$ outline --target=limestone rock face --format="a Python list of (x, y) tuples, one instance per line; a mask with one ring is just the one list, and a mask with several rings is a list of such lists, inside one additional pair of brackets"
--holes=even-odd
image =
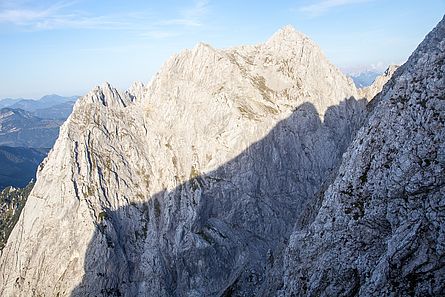
[(266, 269), (280, 258), (298, 214), (309, 198), (313, 197), (330, 176), (334, 176), (342, 155), (365, 117), (365, 100), (356, 101), (357, 91), (353, 83), (328, 61), (313, 42), (290, 27), (285, 27), (263, 44), (220, 50), (201, 44), (172, 57), (149, 84), (136, 83), (126, 92), (121, 92), (106, 84), (93, 90), (77, 102), (71, 115), (61, 129), (59, 138), (38, 173), (36, 184), (0, 258), (0, 296), (180, 296), (255, 295), (266, 276)]
[(405, 64), (400, 67), (371, 105), (371, 114), (365, 125), (361, 129), (343, 157), (343, 161), (336, 178), (325, 194), (319, 208), (312, 208), (305, 216), (316, 217), (307, 223), (297, 225), (291, 237), (285, 258), (284, 286), (280, 293), (285, 296), (441, 296), (445, 294), (445, 126), (445, 20), (442, 20), (420, 45)]
[(310, 39), (290, 27), (283, 28), (263, 44), (219, 50), (204, 44), (172, 56), (149, 84), (135, 83), (128, 91), (122, 92), (105, 83), (78, 100), (71, 115), (62, 127), (56, 144), (39, 169), (36, 183), (0, 257), (0, 296), (13, 296), (349, 296), (444, 295), (444, 169), (445, 163), (444, 118), (445, 22), (443, 20), (383, 87), (383, 78), (364, 97), (375, 97), (367, 106), (352, 82), (330, 63)]

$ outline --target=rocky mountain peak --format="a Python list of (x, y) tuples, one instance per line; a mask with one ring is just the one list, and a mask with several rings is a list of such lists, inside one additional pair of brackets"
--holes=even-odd
[[(337, 163), (363, 116), (364, 102), (355, 100), (356, 89), (336, 67), (332, 65), (310, 41), (289, 28), (282, 30), (266, 43), (221, 50), (202, 43), (170, 58), (147, 86), (136, 84), (127, 92), (120, 92), (107, 83), (94, 89), (77, 102), (72, 114), (62, 128), (58, 141), (49, 155), (17, 225), (0, 259), (2, 267), (15, 271), (10, 273), (0, 273), (1, 295), (13, 294), (19, 290), (25, 294), (37, 289), (36, 294), (55, 295), (59, 292), (70, 292), (74, 295), (111, 290), (134, 296), (141, 292), (150, 292), (154, 295), (169, 295), (173, 289), (188, 295), (213, 295), (226, 290), (234, 280), (239, 279), (240, 291), (253, 296), (258, 289), (257, 282), (249, 280), (264, 277), (268, 250), (280, 249), (294, 222), (293, 214), (317, 189)], [(203, 269), (215, 285), (209, 287), (197, 270)], [(174, 280), (170, 278), (172, 268), (182, 272)], [(25, 245), (13, 244), (20, 237), (29, 239)], [(59, 259), (47, 257), (49, 246)], [(199, 255), (207, 255), (203, 263), (198, 261)], [(307, 185), (298, 180), (311, 180)], [(53, 276), (42, 271), (55, 271)], [(294, 199), (289, 193), (299, 193)], [(186, 281), (188, 273), (193, 281)], [(44, 231), (50, 225), (52, 232)], [(183, 257), (196, 259), (190, 262)]]
[(133, 101), (141, 100), (142, 99), (145, 88), (145, 84), (139, 81), (134, 81), (136, 82), (133, 82), (129, 89), (127, 91), (130, 95), (131, 96)]
[(88, 103), (94, 103), (99, 104), (105, 106), (116, 106), (125, 107), (132, 103), (133, 99), (131, 97), (129, 93), (125, 92), (123, 93), (115, 88), (108, 82), (104, 82), (101, 86), (96, 86), (88, 93), (84, 96), (80, 98), (76, 104), (75, 108), (80, 105)]
[[(164, 121), (176, 121), (177, 110), (181, 110), (181, 115), (185, 110), (194, 115), (198, 110), (192, 106), (198, 105), (206, 108), (223, 109), (227, 110), (235, 108), (243, 117), (252, 120), (271, 117), (282, 118), (289, 115), (295, 107), (305, 102), (312, 102), (322, 117), (328, 106), (357, 95), (355, 86), (334, 66), (327, 60), (315, 44), (305, 37), (300, 41), (300, 34), (293, 29), (286, 27), (278, 32), (268, 41), (259, 45), (243, 46), (221, 50), (200, 42), (193, 50), (186, 50), (170, 58), (147, 87), (143, 102), (147, 110), (153, 111), (150, 115), (172, 115), (163, 117)], [(322, 73), (331, 73), (324, 80), (315, 80)], [(167, 111), (165, 105), (164, 98), (168, 98), (170, 105)]]
[(297, 43), (305, 41), (310, 41), (310, 39), (304, 34), (298, 31), (291, 25), (286, 25), (280, 29), (271, 36), (266, 43), (268, 44), (287, 43)]
[(169, 59), (148, 85), (137, 83), (126, 92), (120, 92), (107, 83), (94, 89), (78, 101), (71, 116), (63, 126), (59, 138), (39, 172), (36, 184), (0, 258), (0, 296), (84, 296), (88, 295), (143, 296), (258, 296), (272, 266), (282, 262), (293, 226), (303, 213), (302, 209), (315, 197), (322, 197), (329, 183), (335, 178), (341, 158), (365, 119), (366, 100), (357, 100), (357, 88), (322, 53), (312, 40), (286, 26), (265, 43), (218, 50), (202, 43)]

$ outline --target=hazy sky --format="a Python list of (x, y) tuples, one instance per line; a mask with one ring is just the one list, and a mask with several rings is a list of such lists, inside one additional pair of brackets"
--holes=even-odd
[(290, 24), (316, 41), (330, 60), (343, 69), (365, 68), (374, 65), (385, 67), (388, 63), (402, 63), (445, 14), (445, 0), (353, 0), (253, 1), (209, 0), (159, 1), (88, 0), (54, 1), (0, 0), (0, 97), (26, 97), (37, 98), (45, 94), (82, 95), (95, 85), (108, 81), (118, 88), (126, 89), (133, 80), (149, 81), (166, 59), (174, 53), (193, 46), (201, 40), (218, 48), (263, 42), (282, 26)]

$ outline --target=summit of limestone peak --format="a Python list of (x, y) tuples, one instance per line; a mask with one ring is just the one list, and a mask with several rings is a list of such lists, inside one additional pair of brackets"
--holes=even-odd
[(317, 46), (311, 39), (291, 25), (286, 25), (278, 30), (267, 40), (265, 44), (270, 46), (275, 45), (282, 45), (295, 46), (295, 44), (304, 44), (313, 46)]
[[(209, 97), (204, 101), (208, 103), (218, 97), (222, 96), (236, 105), (249, 106), (260, 104), (262, 111), (271, 108), (277, 111), (289, 110), (305, 102), (312, 102), (322, 116), (327, 107), (351, 97), (357, 97), (357, 92), (355, 87), (324, 55), (317, 45), (302, 33), (298, 32), (294, 27), (288, 25), (279, 30), (270, 38), (266, 42), (255, 45), (245, 45), (223, 49), (217, 49), (206, 43), (200, 42), (194, 48), (180, 52), (168, 60), (147, 87), (148, 93), (144, 98), (144, 102), (158, 108), (163, 104), (159, 100), (167, 94), (159, 94), (159, 88), (171, 90), (168, 99), (183, 98), (196, 94), (187, 100), (188, 104), (198, 101), (197, 92), (201, 94), (200, 98)], [(182, 85), (183, 81), (188, 81), (187, 85)], [(263, 117), (269, 114), (261, 112)], [(319, 77), (325, 78), (320, 81)]]
[[(268, 247), (276, 246), (294, 224), (293, 211), (282, 214), (281, 209), (298, 209), (305, 197), (309, 197), (326, 177), (326, 173), (338, 163), (344, 148), (349, 142), (361, 118), (365, 104), (347, 99), (355, 95), (356, 89), (318, 50), (312, 50), (310, 41), (291, 28), (286, 28), (268, 43), (222, 50), (201, 43), (170, 58), (147, 86), (137, 83), (126, 92), (120, 92), (108, 83), (96, 87), (81, 99), (66, 123), (23, 212), (19, 226), (5, 249), (6, 254), (16, 253), (18, 257), (0, 257), (1, 264), (13, 272), (0, 275), (0, 284), (6, 284), (0, 294), (13, 296), (17, 289), (13, 286), (18, 277), (23, 295), (35, 289), (41, 295), (53, 295), (54, 278), (58, 280), (56, 286), (72, 296), (82, 296), (85, 290), (92, 294), (106, 291), (118, 284), (120, 294), (135, 296), (138, 286), (152, 295), (162, 295), (171, 285), (163, 282), (166, 271), (163, 263), (150, 266), (160, 259), (155, 247), (173, 241), (169, 235), (183, 233), (175, 251), (192, 251), (190, 259), (197, 263), (197, 253), (213, 254), (213, 249), (207, 249), (208, 240), (226, 233), (229, 239), (217, 244), (231, 253), (203, 264), (219, 292), (231, 284), (216, 276), (233, 274), (231, 266), (220, 270), (217, 264), (233, 260), (242, 276), (232, 276), (244, 280), (249, 279), (251, 269), (258, 269), (258, 276), (263, 276)], [(178, 292), (200, 292), (204, 295), (214, 295), (213, 289), (200, 281), (190, 286), (178, 278)], [(255, 247), (256, 241), (247, 249), (231, 244), (246, 233), (260, 233), (260, 251)], [(142, 278), (131, 284), (125, 271), (120, 276), (118, 269), (133, 265)], [(263, 218), (263, 213), (270, 213), (277, 225), (272, 233), (266, 231), (270, 223), (250, 224)], [(244, 282), (243, 295), (255, 295), (256, 284)], [(167, 260), (176, 259), (172, 266), (183, 264), (182, 255), (174, 255), (166, 250)], [(304, 193), (289, 204), (284, 200), (289, 193)], [(35, 276), (42, 271), (54, 271), (56, 266), (57, 272), (36, 280)], [(31, 245), (13, 245), (22, 234)], [(223, 210), (219, 219), (211, 219), (213, 208)], [(34, 268), (22, 274), (17, 261)], [(313, 176), (314, 183), (307, 186), (297, 182)], [(52, 204), (51, 208), (44, 207), (41, 200), (31, 197), (43, 197)], [(45, 257), (49, 247), (52, 254), (60, 255), (57, 260)], [(255, 205), (264, 198), (268, 199), (258, 212)], [(289, 160), (275, 163), (277, 153)], [(318, 117), (326, 112), (325, 125)], [(80, 226), (67, 233), (67, 226)], [(241, 261), (232, 255), (241, 255), (247, 262)], [(63, 214), (64, 225), (60, 224), (59, 212)], [(270, 164), (276, 164), (276, 170), (269, 171)], [(53, 228), (51, 232), (43, 232), (48, 225)], [(128, 253), (128, 258), (121, 257), (122, 250)], [(27, 215), (33, 211), (37, 221)], [(232, 229), (239, 221), (243, 227)], [(222, 199), (217, 193), (229, 193)], [(84, 266), (96, 268), (84, 272)], [(342, 115), (341, 120), (333, 120), (338, 114)], [(324, 153), (325, 146), (330, 148), (329, 154)], [(247, 206), (248, 212), (237, 214)], [(310, 160), (317, 162), (317, 166), (312, 166)], [(306, 147), (312, 148), (309, 153), (304, 151)], [(181, 226), (197, 226), (191, 229)]]
[(387, 75), (392, 76), (396, 70), (400, 67), (400, 65), (392, 64), (391, 65), (390, 64), (384, 72), (384, 75)]
[(214, 48), (209, 44), (205, 42), (201, 41), (202, 42), (198, 42), (195, 46), (194, 48), (195, 50), (206, 49), (213, 49), (214, 51)]

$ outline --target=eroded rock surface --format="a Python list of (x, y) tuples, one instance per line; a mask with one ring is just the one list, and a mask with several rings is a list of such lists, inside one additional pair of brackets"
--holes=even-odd
[(365, 100), (356, 101), (357, 91), (353, 83), (328, 61), (313, 42), (290, 27), (285, 27), (263, 44), (220, 50), (201, 44), (172, 57), (148, 85), (137, 83), (127, 92), (119, 92), (108, 84), (96, 88), (77, 102), (71, 115), (61, 129), (60, 136), (38, 174), (37, 182), (1, 256), (0, 288), (2, 296), (101, 296), (182, 296), (255, 295), (264, 279), (266, 270), (276, 258), (281, 256), (299, 211), (309, 198), (315, 195), (323, 182), (334, 173), (344, 152), (365, 117)]
[(313, 42), (290, 27), (285, 27), (263, 44), (220, 50), (201, 44), (172, 57), (149, 84), (136, 83), (126, 92), (120, 92), (108, 84), (96, 88), (77, 102), (73, 112), (62, 128), (59, 139), (38, 173), (37, 182), (0, 258), (0, 295), (5, 296), (208, 296), (332, 295), (440, 294), (443, 271), (443, 145), (443, 26), (442, 22), (367, 107), (352, 82), (327, 60)]
[(445, 174), (445, 20), (442, 20), (420, 45), (405, 64), (399, 68), (381, 93), (374, 100), (370, 117), (345, 154), (337, 177), (325, 194), (320, 208), (315, 210), (316, 218), (309, 224), (297, 226), (291, 237), (285, 260), (284, 286), (280, 293), (285, 296), (440, 296), (445, 295)]

